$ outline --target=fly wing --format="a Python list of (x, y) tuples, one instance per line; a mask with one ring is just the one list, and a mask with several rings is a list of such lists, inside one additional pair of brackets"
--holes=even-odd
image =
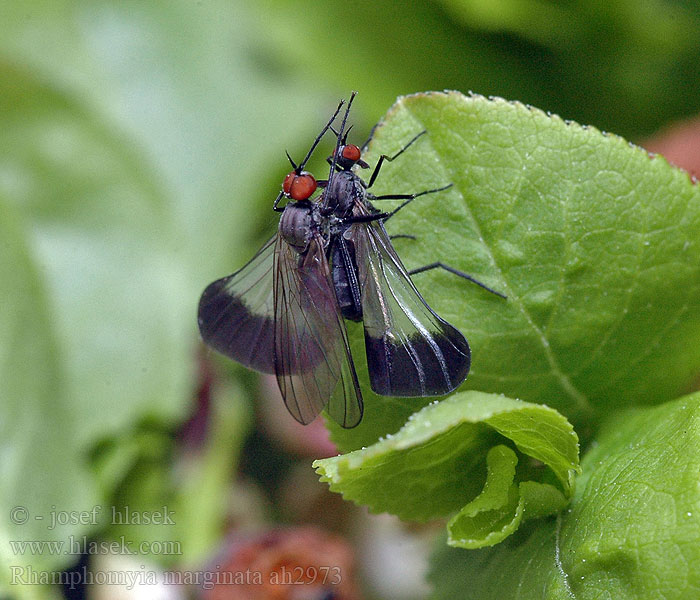
[(205, 343), (219, 352), (246, 366), (265, 373), (274, 373), (274, 339), (273, 256), (277, 235), (267, 242), (245, 266), (233, 274), (213, 282), (206, 288), (201, 297), (198, 310), (198, 322), (201, 335)]
[(409, 397), (443, 395), (457, 388), (466, 378), (470, 365), (470, 349), (466, 339), (458, 330), (437, 315), (428, 305), (413, 284), (410, 277), (393, 247), (382, 223), (375, 221), (367, 223), (354, 223), (350, 234), (355, 246), (361, 290), (366, 349), (371, 387), (376, 393), (388, 396)]
[(350, 353), (346, 329), (338, 304), (322, 242), (319, 238), (312, 238), (307, 250), (301, 256), (280, 238), (275, 247), (274, 321), (275, 371), (285, 404), (294, 418), (302, 424), (309, 424), (327, 405), (330, 416), (343, 427), (350, 428), (356, 426), (362, 418), (363, 404), (357, 377)]

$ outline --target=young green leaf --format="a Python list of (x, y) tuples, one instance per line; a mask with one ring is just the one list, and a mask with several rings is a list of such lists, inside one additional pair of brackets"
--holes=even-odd
[(568, 501), (567, 496), (553, 485), (531, 481), (515, 482), (516, 468), (518, 460), (516, 453), (507, 446), (499, 445), (490, 449), (487, 455), (487, 480), (480, 495), (464, 507), (448, 522), (448, 545), (463, 548), (477, 548), (494, 545), (502, 541), (517, 530), (524, 518), (532, 518), (552, 514), (565, 507)]
[[(390, 233), (414, 234), (418, 240), (396, 239), (396, 248), (409, 269), (439, 260), (470, 274), (509, 297), (505, 301), (442, 270), (414, 275), (415, 284), (435, 311), (461, 330), (470, 341), (474, 358), (466, 387), (549, 404), (577, 423), (589, 422), (618, 406), (664, 402), (686, 391), (700, 369), (700, 191), (686, 173), (618, 137), (574, 124), (521, 104), (452, 92), (424, 94), (401, 98), (375, 133), (370, 163), (381, 153), (393, 154), (420, 130), (428, 131), (398, 159), (386, 165), (372, 190), (375, 194), (414, 192), (454, 184), (449, 190), (420, 197), (386, 223)], [(366, 384), (364, 422), (353, 431), (333, 430), (333, 437), (342, 450), (355, 449), (399, 428), (408, 416), (431, 399), (387, 399), (371, 394)], [(354, 338), (354, 356), (363, 355), (363, 339)]]
[(598, 440), (582, 461), (583, 476), (577, 480), (577, 489), (569, 510), (546, 523), (538, 522), (536, 528), (524, 528), (497, 547), (472, 551), (441, 549), (434, 558), (431, 578), (435, 588), (434, 598), (492, 599), (511, 598), (593, 599), (612, 598), (619, 600), (647, 598), (683, 599), (700, 597), (700, 489), (697, 482), (700, 469), (700, 392), (661, 406), (623, 412), (606, 422)]
[(553, 513), (561, 508), (573, 492), (573, 478), (578, 469), (578, 439), (570, 424), (553, 409), (491, 394), (472, 391), (454, 395), (440, 403), (433, 403), (411, 417), (402, 429), (369, 447), (339, 456), (316, 461), (314, 466), (333, 491), (341, 492), (346, 498), (368, 506), (372, 512), (390, 512), (404, 519), (425, 520), (444, 516), (461, 509), (450, 525), (454, 545), (480, 546), (493, 544), (514, 531), (524, 517)]

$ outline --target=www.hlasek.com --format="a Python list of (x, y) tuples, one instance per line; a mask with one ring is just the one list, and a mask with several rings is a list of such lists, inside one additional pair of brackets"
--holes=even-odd
[(75, 537), (71, 535), (65, 540), (9, 540), (11, 552), (15, 555), (75, 555), (86, 554), (90, 555), (107, 554), (138, 555), (142, 554), (159, 555), (182, 555), (181, 542), (173, 540), (161, 540), (141, 541), (137, 543), (122, 536), (115, 540), (105, 541), (88, 540), (87, 536)]

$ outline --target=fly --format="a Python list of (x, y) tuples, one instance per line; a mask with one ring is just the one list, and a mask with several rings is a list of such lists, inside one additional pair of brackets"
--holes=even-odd
[[(371, 388), (377, 393), (388, 396), (411, 397), (444, 395), (456, 389), (466, 378), (470, 364), (470, 349), (465, 337), (430, 308), (413, 284), (384, 227), (383, 223), (415, 198), (447, 189), (450, 185), (413, 194), (373, 195), (369, 192), (384, 161), (396, 158), (423, 134), (417, 135), (393, 157), (381, 156), (367, 184), (351, 170), (356, 166), (367, 168), (358, 146), (347, 144), (346, 123), (355, 93), (348, 102), (339, 130), (332, 126), (344, 103), (340, 103), (299, 166), (288, 156), (294, 170), (286, 176), (272, 209), (282, 213), (277, 234), (240, 270), (209, 285), (200, 299), (198, 321), (203, 341), (216, 350), (254, 370), (275, 374), (287, 409), (299, 423), (310, 424), (325, 407), (330, 417), (346, 429), (357, 426), (363, 417), (363, 400), (350, 350), (344, 319), (363, 322)], [(330, 159), (329, 179), (317, 181), (304, 167), (319, 142), (330, 128), (336, 136), (336, 147)], [(390, 212), (378, 212), (370, 200), (400, 199), (404, 202)], [(436, 262), (413, 272), (443, 267), (501, 296), (465, 273)], [(319, 186), (322, 195), (310, 199)], [(278, 206), (283, 197), (287, 202), (283, 208)]]

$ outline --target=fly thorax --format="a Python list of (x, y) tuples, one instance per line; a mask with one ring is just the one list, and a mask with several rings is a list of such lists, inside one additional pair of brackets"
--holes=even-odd
[(314, 231), (313, 209), (309, 202), (291, 202), (286, 205), (281, 217), (279, 227), (279, 232), (283, 239), (299, 253), (303, 253), (307, 248)]
[(357, 201), (361, 201), (366, 195), (364, 184), (360, 178), (350, 171), (339, 171), (333, 177), (329, 191), (332, 202), (334, 214), (340, 217), (345, 217), (350, 216)]

